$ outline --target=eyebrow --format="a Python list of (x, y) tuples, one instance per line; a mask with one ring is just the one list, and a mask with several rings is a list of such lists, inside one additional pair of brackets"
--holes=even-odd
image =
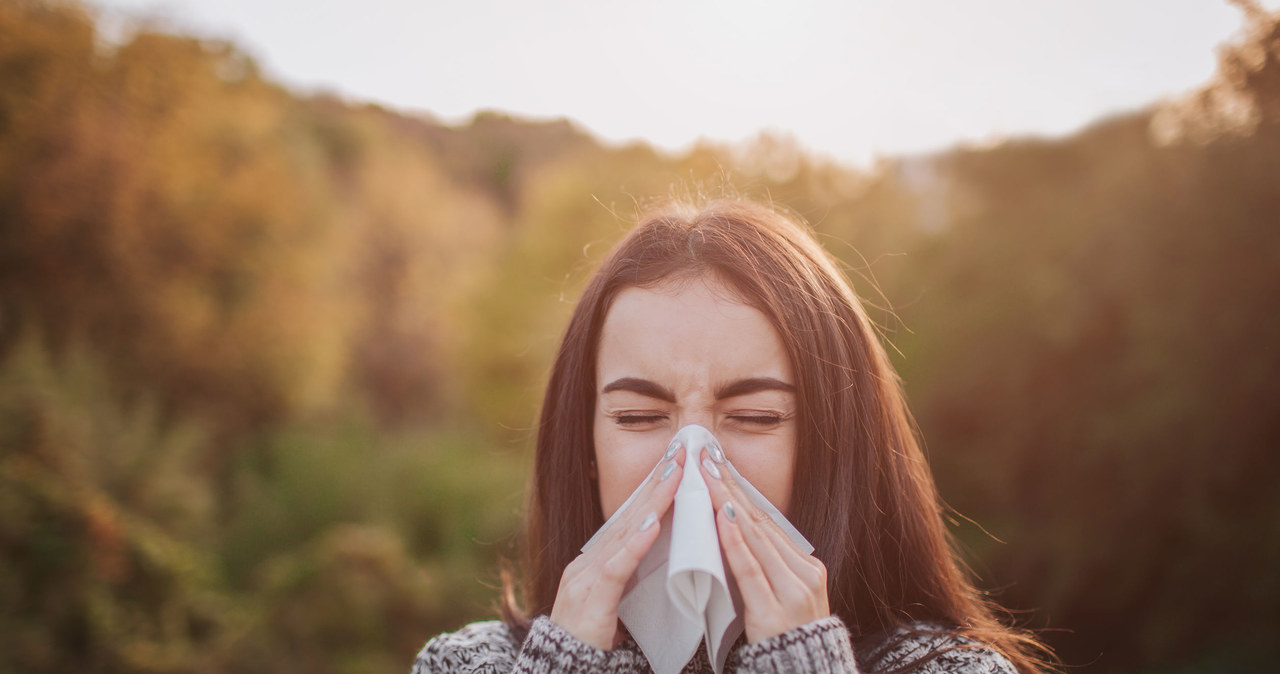
[(791, 393), (795, 392), (794, 386), (772, 377), (759, 377), (739, 380), (725, 385), (716, 391), (715, 398), (719, 400), (746, 395), (762, 391), (776, 390)]
[(616, 391), (630, 391), (644, 396), (658, 399), (670, 403), (675, 403), (676, 399), (673, 392), (651, 381), (633, 377), (623, 377), (612, 382), (603, 387), (601, 393), (605, 394)]
[[(795, 386), (772, 377), (756, 377), (735, 381), (719, 388), (715, 393), (715, 398), (719, 400), (746, 395), (758, 392), (772, 390), (795, 393)], [(604, 386), (601, 395), (617, 391), (627, 391), (671, 403), (676, 403), (674, 392), (651, 381), (634, 377), (623, 377)]]

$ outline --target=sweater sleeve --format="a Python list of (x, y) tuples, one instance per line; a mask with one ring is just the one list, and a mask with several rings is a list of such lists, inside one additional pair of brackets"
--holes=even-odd
[(850, 642), (849, 632), (841, 620), (834, 615), (815, 621), (771, 638), (742, 646), (736, 653), (736, 672), (744, 674), (855, 674), (858, 670)]
[(879, 648), (874, 650), (866, 667), (872, 672), (893, 671), (907, 666), (918, 674), (1017, 674), (1016, 668), (1008, 658), (994, 649), (945, 628), (918, 625), (900, 628)]
[(518, 674), (550, 674), (555, 672), (578, 673), (607, 671), (609, 653), (595, 648), (577, 639), (544, 615), (535, 619), (521, 648), (513, 671)]
[(533, 622), (523, 643), (517, 642), (507, 626), (497, 621), (472, 623), (457, 632), (442, 634), (430, 640), (417, 657), (411, 674), (533, 674), (607, 672), (614, 674), (647, 674), (651, 671), (642, 653), (636, 648), (621, 648), (610, 651), (599, 650), (577, 639), (545, 616), (539, 616)]
[(483, 621), (469, 624), (457, 632), (442, 634), (431, 639), (417, 655), (411, 674), (510, 674), (514, 665), (518, 646), (506, 625), (498, 621)]

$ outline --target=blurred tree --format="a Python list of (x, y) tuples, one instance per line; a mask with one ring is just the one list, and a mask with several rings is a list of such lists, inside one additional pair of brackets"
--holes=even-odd
[[(1280, 234), (1273, 225), (1280, 198), (1273, 184), (1280, 155), (1274, 123), (1260, 122), (1248, 135), (1186, 136), (1199, 144), (1152, 144), (1148, 113), (1099, 124), (1066, 142), (1020, 142), (989, 151), (952, 153), (948, 160), (955, 210), (952, 227), (917, 267), (925, 301), (902, 309), (913, 329), (904, 370), (944, 490), (958, 507), (1017, 545), (994, 546), (976, 531), (964, 535), (997, 585), (1011, 585), (1006, 596), (1075, 631), (1055, 638), (1069, 661), (1093, 661), (1116, 670), (1190, 660), (1215, 652), (1264, 653), (1280, 620), (1280, 597), (1271, 571), (1280, 561), (1274, 536), (1280, 500), (1268, 486), (1280, 433), (1268, 406), (1277, 396), (1280, 282), (1275, 274)], [(1271, 29), (1247, 31), (1251, 43), (1223, 49), (1226, 79), (1262, 85), (1268, 78), (1230, 76), (1244, 51), (1276, 51)]]
[[(318, 406), (331, 397), (343, 367), (344, 320), (328, 294), (314, 292), (329, 284), (331, 226), (315, 207), (323, 194), (315, 169), (295, 160), (300, 140), (290, 133), (287, 98), (259, 79), (247, 59), (226, 46), (142, 31), (112, 54), (97, 46), (89, 19), (75, 9), (37, 6), (27, 10), (6, 4), (4, 18), (16, 24), (26, 10), (31, 29), (13, 28), (0, 59), (6, 70), (32, 83), (27, 91), (7, 87), (6, 117), (19, 121), (5, 126), (0, 215), (5, 261), (0, 293), (13, 325), (41, 325), (57, 346), (74, 335), (84, 335), (113, 355), (118, 377), (163, 390), (167, 413), (196, 407), (216, 416), (231, 428), (261, 423), (288, 411)], [(308, 332), (323, 338), (302, 340)]]
[(463, 346), (459, 317), (490, 270), (504, 219), (494, 203), (471, 186), (445, 174), (437, 165), (426, 142), (405, 142), (403, 124), (390, 125), (385, 114), (367, 110), (347, 115), (343, 124), (362, 152), (347, 161), (341, 216), (349, 228), (353, 244), (347, 255), (352, 266), (351, 289), (355, 294), (360, 330), (354, 345), (353, 379), (385, 423), (419, 421), (461, 411), (457, 402), (458, 377), (452, 366)]
[(201, 546), (215, 535), (210, 488), (192, 468), (209, 436), (191, 423), (159, 423), (154, 398), (122, 403), (115, 397), (104, 368), (80, 346), (69, 346), (62, 363), (56, 365), (32, 335), (24, 336), (0, 365), (0, 578), (0, 668), (9, 671), (192, 671), (200, 660), (212, 667), (237, 636), (239, 622), (234, 601), (223, 594), (214, 560)]

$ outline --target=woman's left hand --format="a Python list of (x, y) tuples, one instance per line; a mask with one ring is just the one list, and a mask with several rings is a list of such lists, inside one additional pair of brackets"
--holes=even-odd
[(755, 643), (830, 615), (827, 588), (827, 569), (820, 560), (802, 551), (768, 515), (750, 502), (725, 465), (716, 463), (704, 452), (700, 467), (717, 514), (717, 528), (722, 549), (738, 584), (745, 607), (744, 623), (748, 642)]

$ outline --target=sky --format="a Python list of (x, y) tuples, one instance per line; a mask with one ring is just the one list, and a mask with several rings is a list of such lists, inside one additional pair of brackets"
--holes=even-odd
[[(478, 110), (496, 110), (534, 119), (567, 118), (606, 142), (645, 141), (676, 152), (703, 138), (726, 144), (750, 139), (765, 131), (794, 138), (807, 151), (855, 165), (867, 165), (877, 157), (917, 154), (961, 144), (984, 144), (1015, 136), (1069, 134), (1109, 114), (1137, 109), (1188, 93), (1212, 77), (1216, 47), (1241, 28), (1241, 12), (1222, 0), (802, 0), (395, 0), (89, 0), (105, 10), (108, 27), (123, 17), (158, 17), (169, 30), (232, 41), (256, 59), (268, 76), (302, 93), (324, 91), (461, 124)], [(1262, 6), (1276, 10), (1280, 0), (1263, 0)]]

